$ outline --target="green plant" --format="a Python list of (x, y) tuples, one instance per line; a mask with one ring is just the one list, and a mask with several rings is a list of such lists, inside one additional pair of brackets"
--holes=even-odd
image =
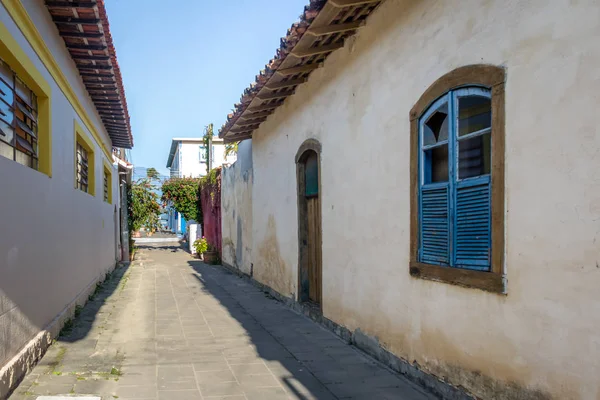
[(225, 157), (227, 157), (232, 154), (237, 154), (238, 150), (239, 141), (237, 142), (229, 143), (225, 145), (225, 154), (224, 152)]
[(205, 132), (203, 136), (203, 143), (205, 151), (205, 158), (207, 161), (206, 165), (208, 174), (210, 171), (210, 167), (211, 163), (209, 161), (212, 155), (211, 152), (210, 140), (208, 139), (214, 137), (213, 126), (212, 122), (205, 127)]
[(135, 251), (136, 250), (135, 241), (133, 238), (130, 238), (129, 241), (129, 254), (132, 255)]
[(142, 226), (151, 231), (159, 229), (160, 225), (159, 215), (160, 213), (160, 208), (158, 195), (154, 192), (155, 188), (150, 179), (140, 179), (128, 188), (128, 218), (129, 226), (132, 231), (138, 231)]
[(146, 170), (147, 178), (151, 180), (156, 179), (160, 179), (160, 176), (158, 172), (155, 168), (151, 167)]
[(72, 319), (70, 318), (66, 320), (60, 332), (59, 331), (59, 336), (63, 337), (69, 335), (72, 331), (74, 324)]
[(200, 239), (197, 239), (193, 244), (193, 245), (195, 249), (198, 254), (202, 254), (208, 251), (209, 251), (209, 246), (204, 236)]
[(183, 216), (187, 221), (194, 220), (200, 222), (202, 218), (202, 212), (199, 203), (199, 187), (200, 179), (196, 178), (172, 178), (162, 183), (162, 201), (165, 203), (170, 203), (177, 212), (183, 215)]

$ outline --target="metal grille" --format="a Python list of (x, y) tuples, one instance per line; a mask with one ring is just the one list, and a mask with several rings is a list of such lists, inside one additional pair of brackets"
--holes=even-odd
[(109, 202), (108, 187), (108, 175), (105, 169), (103, 177), (103, 197), (105, 202)]
[(88, 180), (88, 153), (86, 149), (82, 147), (80, 143), (77, 143), (77, 187), (84, 192), (89, 193)]
[(38, 114), (37, 99), (35, 95), (16, 75), (4, 61), (0, 59), (0, 155), (37, 170), (38, 166)]

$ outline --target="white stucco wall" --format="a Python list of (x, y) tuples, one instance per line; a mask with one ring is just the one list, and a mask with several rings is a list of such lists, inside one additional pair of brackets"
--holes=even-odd
[(203, 141), (199, 140), (200, 141), (188, 142), (184, 142), (180, 143), (178, 151), (175, 156), (179, 158), (180, 162), (179, 168), (181, 177), (198, 177), (206, 175), (206, 164), (200, 163), (200, 147)]
[[(190, 140), (181, 142), (177, 151), (175, 154), (171, 171), (179, 171), (179, 177), (199, 177), (207, 175), (206, 159), (200, 159), (200, 146), (204, 146), (202, 140), (194, 141)], [(223, 143), (212, 144), (214, 146), (212, 167), (215, 168), (224, 164), (228, 164), (235, 161), (235, 155), (231, 155), (225, 158), (225, 147)], [(180, 164), (176, 165), (175, 160), (181, 160)]]
[[(1, 227), (0, 232), (0, 367), (16, 354), (22, 347), (50, 322), (89, 285), (116, 264), (116, 243), (115, 212), (119, 191), (117, 182), (118, 172), (112, 167), (112, 182), (113, 204), (104, 203), (102, 185), (103, 161), (106, 157), (46, 69), (12, 20), (5, 8), (0, 3), (0, 19), (50, 85), (51, 92), (52, 178), (0, 156), (0, 201), (2, 205), (0, 212)], [(64, 44), (41, 1), (24, 1), (25, 6), (74, 89), (82, 97), (81, 101), (105, 142), (110, 143), (108, 138), (78, 76), (77, 71), (68, 57)], [(74, 120), (78, 121), (94, 145), (95, 156), (96, 195), (93, 197), (74, 188), (75, 171), (74, 148)]]
[[(323, 316), (353, 330), (359, 328), (392, 352), (485, 398), (541, 398), (546, 395), (559, 399), (600, 399), (600, 296), (600, 132), (597, 121), (600, 87), (600, 4), (593, 0), (540, 2), (520, 0), (475, 2), (387, 0), (369, 19), (367, 25), (340, 50), (336, 51), (253, 135), (253, 276), (287, 296), (296, 296), (298, 252), (295, 155), (302, 142), (313, 137), (322, 143)], [(507, 68), (506, 99), (506, 265), (509, 295), (500, 295), (409, 277), (409, 110), (429, 85), (439, 77), (460, 66), (478, 63), (501, 65)]]
[(253, 175), (251, 153), (245, 150), (251, 150), (251, 139), (240, 143), (238, 153), (238, 160), (230, 166), (223, 168), (221, 178), (221, 210), (222, 246), (222, 256), (223, 262), (249, 275), (252, 274), (252, 187)]

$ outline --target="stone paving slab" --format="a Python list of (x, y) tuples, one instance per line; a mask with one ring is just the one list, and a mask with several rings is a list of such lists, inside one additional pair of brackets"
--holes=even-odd
[[(425, 400), (436, 398), (417, 385), (382, 366), (309, 319), (294, 312), (247, 282), (219, 267), (209, 266), (193, 259), (178, 246), (145, 246), (138, 253), (138, 260), (128, 267), (118, 268), (90, 300), (70, 329), (65, 330), (38, 365), (22, 382), (10, 400), (46, 400), (78, 399), (161, 400), (209, 400), (370, 399)], [(63, 397), (38, 397), (56, 395)]]

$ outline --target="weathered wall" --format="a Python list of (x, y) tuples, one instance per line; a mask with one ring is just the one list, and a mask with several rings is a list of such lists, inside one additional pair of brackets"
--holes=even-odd
[[(118, 199), (117, 171), (113, 167), (113, 205), (103, 201), (102, 186), (103, 159), (107, 159), (51, 76), (12, 20), (4, 6), (0, 3), (0, 23), (5, 26), (49, 84), (51, 89), (52, 178), (0, 156), (0, 203), (0, 307), (0, 368), (4, 365), (43, 328), (44, 328), (84, 290), (116, 264), (116, 210)], [(72, 86), (104, 141), (110, 143), (84, 87), (61, 39), (42, 1), (24, 1), (25, 6)], [(92, 196), (74, 188), (75, 171), (74, 148), (74, 120), (78, 121), (95, 147), (96, 195)]]
[(203, 217), (202, 228), (202, 234), (206, 239), (209, 245), (215, 248), (220, 254), (222, 242), (221, 217), (221, 185), (222, 167), (218, 167), (211, 171), (211, 175), (207, 177), (208, 181), (204, 182), (201, 181), (199, 186), (200, 194), (200, 199)]
[(223, 262), (238, 269), (246, 274), (252, 274), (252, 193), (253, 177), (251, 147), (251, 140), (247, 140), (239, 144), (237, 161), (229, 167), (223, 168), (222, 175), (221, 209), (222, 215), (222, 233), (223, 237), (222, 252)]
[[(297, 294), (298, 233), (294, 155), (303, 141), (314, 137), (322, 143), (323, 311), (326, 318), (378, 338), (383, 346), (394, 353), (485, 398), (517, 398), (600, 399), (600, 296), (600, 133), (597, 122), (600, 87), (600, 45), (600, 4), (593, 0), (540, 2), (523, 0), (467, 2), (458, 0), (436, 1), (387, 0), (369, 19), (367, 25), (340, 50), (336, 51), (256, 132), (253, 139), (254, 176), (253, 195), (254, 276), (286, 296)], [(506, 243), (507, 297), (409, 277), (409, 109), (433, 81), (461, 65), (483, 63), (506, 66)]]

